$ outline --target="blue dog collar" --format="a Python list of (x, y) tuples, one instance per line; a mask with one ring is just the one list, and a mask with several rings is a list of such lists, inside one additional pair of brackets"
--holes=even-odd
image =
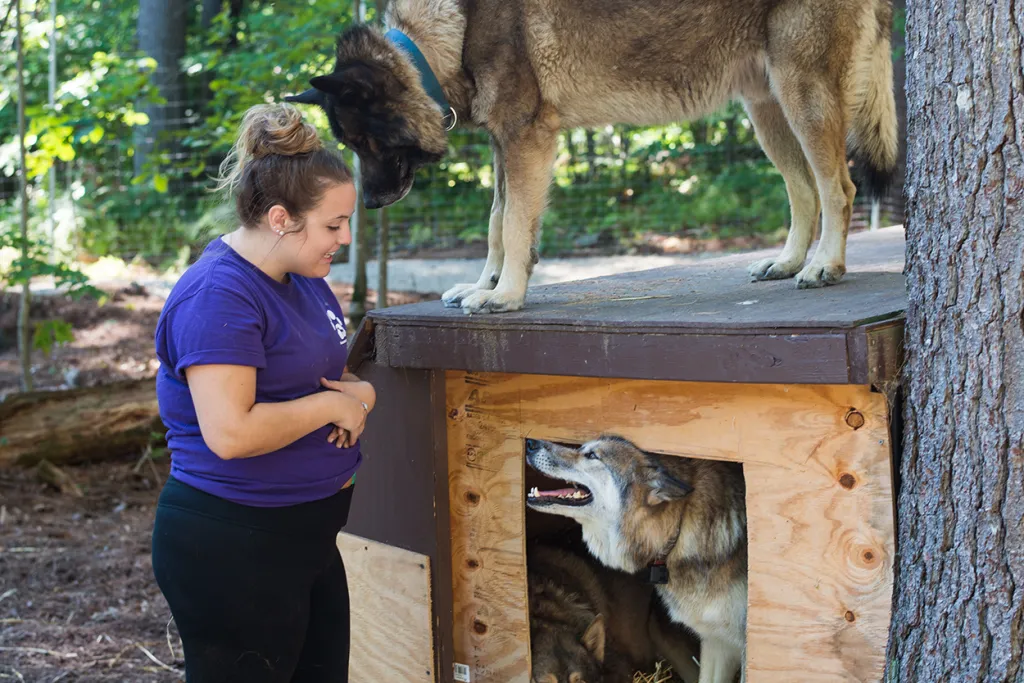
[(427, 93), (441, 108), (445, 112), (444, 119), (446, 130), (450, 131), (456, 125), (457, 117), (454, 110), (449, 104), (436, 77), (422, 53), (411, 38), (397, 29), (391, 29), (384, 34), (386, 38), (409, 55), (420, 74), (422, 84)]

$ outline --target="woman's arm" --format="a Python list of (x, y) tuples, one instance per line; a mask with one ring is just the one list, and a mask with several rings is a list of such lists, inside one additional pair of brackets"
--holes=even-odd
[(353, 395), (337, 391), (324, 391), (290, 401), (275, 403), (255, 403), (256, 369), (248, 365), (191, 365), (185, 373), (196, 410), (201, 432), (208, 447), (222, 459), (249, 458), (275, 451), (324, 426), (333, 423), (344, 429), (357, 430), (362, 426), (365, 414), (361, 401)]
[(350, 373), (346, 370), (341, 380), (334, 381), (321, 378), (321, 385), (329, 389), (352, 395), (361, 401), (367, 404), (368, 411), (374, 408), (376, 400), (376, 395), (375, 390), (369, 382), (362, 381), (355, 375)]

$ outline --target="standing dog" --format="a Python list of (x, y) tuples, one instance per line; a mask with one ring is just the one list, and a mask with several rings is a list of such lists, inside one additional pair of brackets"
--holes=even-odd
[(593, 560), (563, 549), (541, 544), (529, 544), (527, 557), (532, 666), (532, 680), (539, 683), (632, 683), (636, 671), (651, 671), (657, 660), (667, 660), (678, 677), (686, 683), (696, 683), (698, 675), (693, 659), (696, 649), (684, 629), (661, 619), (651, 586), (638, 577), (611, 570), (596, 564)]
[(574, 449), (532, 439), (526, 440), (526, 461), (543, 475), (571, 482), (575, 488), (544, 492), (534, 489), (528, 494), (527, 505), (536, 510), (568, 517), (580, 523), (584, 540), (591, 553), (606, 566), (630, 573), (663, 564), (668, 573), (667, 582), (657, 585), (657, 591), (673, 620), (687, 626), (701, 637), (699, 683), (731, 683), (745, 660), (747, 585), (747, 552), (744, 483), (741, 464), (647, 454), (625, 439), (605, 436)]
[[(311, 78), (312, 89), (286, 99), (323, 106), (335, 136), (357, 153), (362, 162), (365, 206), (376, 209), (399, 200), (411, 189), (415, 168), (439, 160), (447, 149), (445, 129), (458, 119), (487, 129), (492, 140), (495, 186), (489, 226), (487, 263), (477, 283), (456, 285), (442, 295), (445, 303), (471, 313), (521, 309), (537, 254), (541, 215), (545, 209), (559, 130), (619, 123), (648, 125), (691, 119), (713, 111), (732, 98), (742, 100), (763, 149), (785, 179), (791, 210), (791, 228), (781, 255), (751, 264), (750, 274), (759, 280), (794, 277), (799, 287), (817, 287), (838, 282), (845, 273), (845, 249), (855, 190), (847, 168), (847, 143), (861, 160), (872, 196), (881, 195), (896, 163), (897, 137), (890, 44), (892, 10), (888, 0), (391, 0), (385, 20), (389, 33), (358, 25), (339, 36), (333, 73)], [(809, 264), (804, 265), (821, 214), (823, 236)]]

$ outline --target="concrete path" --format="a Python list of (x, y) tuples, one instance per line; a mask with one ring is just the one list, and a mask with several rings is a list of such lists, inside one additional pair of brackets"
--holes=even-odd
[[(709, 259), (719, 259), (723, 262), (735, 262), (739, 268), (758, 259), (778, 254), (780, 247), (761, 250), (727, 254), (713, 253), (694, 255), (661, 255), (588, 257), (560, 259), (543, 259), (538, 263), (530, 280), (530, 287), (541, 285), (586, 279), (608, 275), (692, 263)], [(389, 262), (388, 278), (390, 291), (439, 295), (456, 283), (476, 282), (484, 265), (484, 259), (400, 259)], [(123, 277), (94, 279), (96, 285), (123, 287), (136, 282), (157, 296), (166, 297), (175, 281), (175, 277)], [(893, 226), (873, 232), (861, 232), (851, 235), (850, 240), (870, 242), (877, 240), (903, 239), (902, 226)], [(352, 283), (354, 270), (352, 263), (334, 265), (328, 278), (331, 282)], [(41, 294), (54, 292), (51, 278), (39, 278), (32, 285), (33, 291)], [(367, 272), (369, 288), (375, 290), (378, 282), (378, 262), (369, 261)]]
[[(530, 280), (531, 287), (540, 285), (579, 280), (614, 274), (692, 263), (713, 258), (742, 267), (758, 259), (776, 255), (782, 247), (775, 247), (761, 250), (726, 254), (716, 253), (672, 256), (662, 255), (591, 257), (562, 259), (543, 259), (538, 263)], [(440, 294), (456, 283), (476, 282), (484, 265), (485, 259), (400, 259), (388, 263), (388, 290)], [(863, 231), (851, 235), (849, 239), (870, 244), (879, 240), (903, 239), (903, 226), (892, 226), (872, 232)], [(329, 280), (342, 283), (352, 283), (354, 268), (351, 263), (333, 265)], [(379, 277), (378, 263), (374, 260), (369, 262), (367, 270), (368, 286), (375, 291)], [(809, 258), (816, 246), (816, 242), (809, 252)]]
[[(530, 280), (531, 286), (584, 279), (619, 273), (690, 263), (722, 254), (710, 254), (706, 256), (670, 256), (658, 255), (594, 257), (540, 260)], [(441, 294), (456, 283), (474, 282), (478, 279), (485, 264), (485, 259), (403, 259), (390, 261), (388, 265), (388, 286), (390, 291), (396, 292), (400, 291)], [(333, 265), (329, 279), (334, 282), (349, 283), (353, 282), (354, 268), (351, 263)], [(367, 276), (369, 289), (376, 290), (379, 279), (379, 263), (375, 260), (368, 263)]]

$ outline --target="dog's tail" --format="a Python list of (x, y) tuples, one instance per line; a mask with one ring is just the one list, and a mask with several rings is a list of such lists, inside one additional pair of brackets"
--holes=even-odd
[(866, 186), (867, 194), (875, 203), (883, 197), (891, 184), (898, 160), (898, 126), (895, 107), (891, 46), (892, 10), (889, 0), (876, 0), (867, 4), (873, 16), (864, 24), (865, 38), (860, 44), (866, 47), (854, 56), (851, 101), (851, 118), (848, 141), (860, 176), (862, 186)]

